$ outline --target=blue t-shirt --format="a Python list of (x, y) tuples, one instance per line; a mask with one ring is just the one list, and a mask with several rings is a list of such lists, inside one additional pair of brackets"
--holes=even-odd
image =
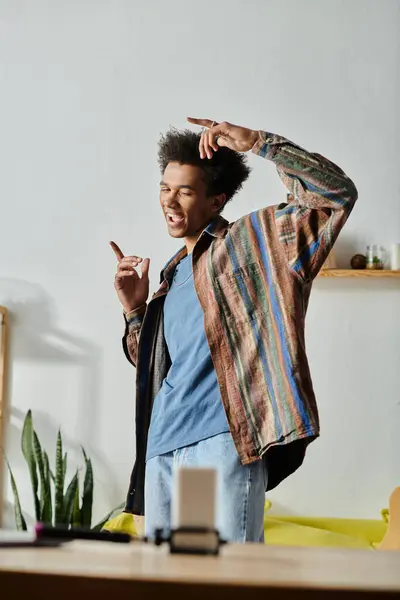
[(228, 432), (229, 429), (204, 328), (204, 315), (195, 290), (192, 267), (192, 255), (187, 255), (176, 267), (173, 280), (165, 300), (164, 309), (164, 333), (172, 364), (160, 390), (154, 401), (148, 438), (147, 459), (184, 447), (221, 433)]

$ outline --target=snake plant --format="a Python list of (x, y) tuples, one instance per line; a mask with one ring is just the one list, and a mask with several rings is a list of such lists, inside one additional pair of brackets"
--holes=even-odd
[[(66, 486), (67, 452), (63, 453), (63, 447), (61, 431), (57, 433), (54, 474), (51, 469), (48, 454), (42, 447), (38, 436), (34, 428), (31, 409), (25, 417), (21, 438), (21, 449), (28, 468), (32, 489), (36, 521), (52, 526), (71, 528), (92, 528), (93, 490), (94, 486), (92, 462), (82, 447), (82, 453), (85, 466), (85, 471), (82, 490), (82, 497), (80, 497), (80, 474), (78, 469)], [(20, 530), (28, 530), (21, 506), (18, 490), (10, 464), (6, 457), (6, 463), (9, 470), (12, 490), (14, 498), (14, 511), (16, 527)], [(123, 504), (112, 511), (92, 529), (100, 530), (106, 521), (113, 515), (115, 511), (123, 507)]]

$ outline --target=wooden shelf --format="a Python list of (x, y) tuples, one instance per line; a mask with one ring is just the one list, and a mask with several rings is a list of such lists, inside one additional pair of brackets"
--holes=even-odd
[(344, 269), (325, 269), (320, 271), (318, 277), (349, 277), (356, 278), (354, 277), (363, 278), (400, 278), (400, 270), (374, 270), (366, 269), (362, 270)]

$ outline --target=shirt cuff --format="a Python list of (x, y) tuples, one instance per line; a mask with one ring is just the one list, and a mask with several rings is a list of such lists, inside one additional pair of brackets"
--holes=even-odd
[(134, 331), (139, 330), (142, 324), (144, 316), (146, 312), (147, 308), (147, 304), (145, 304), (128, 313), (124, 313), (124, 318), (126, 323), (130, 330)]
[(260, 130), (258, 139), (255, 143), (252, 149), (252, 152), (264, 158), (270, 158), (271, 147), (274, 142), (274, 134)]

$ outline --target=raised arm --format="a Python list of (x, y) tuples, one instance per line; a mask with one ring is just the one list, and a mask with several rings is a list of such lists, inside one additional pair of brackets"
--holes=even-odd
[(237, 126), (227, 122), (217, 123), (208, 119), (198, 119), (188, 118), (189, 122), (205, 127), (200, 142), (200, 154), (203, 159), (211, 158), (218, 148), (225, 146), (235, 151), (244, 152), (251, 150), (260, 156), (271, 160), (276, 166), (279, 175), (293, 197), (293, 201), (276, 206), (275, 217), (277, 233), (290, 267), (306, 282), (315, 277), (325, 261), (350, 213), (357, 198), (357, 191), (355, 185), (340, 168), (321, 155), (308, 152), (282, 136)]
[(340, 168), (319, 154), (310, 153), (281, 136), (259, 131), (259, 137), (252, 149), (254, 153), (270, 160), (276, 165), (278, 174), (294, 199), (290, 202), (280, 205), (276, 209), (275, 214), (278, 236), (287, 256), (290, 266), (305, 280), (313, 279), (323, 265), (351, 211), (357, 198), (357, 191), (355, 185)]
[[(114, 242), (109, 242), (117, 259), (117, 271), (115, 276), (114, 285), (116, 292), (124, 311), (125, 327), (125, 331), (123, 339), (123, 346), (126, 357), (136, 367), (138, 344), (143, 319), (146, 312), (146, 305), (149, 293), (149, 272), (150, 260), (141, 258), (136, 256), (124, 256), (118, 245)], [(137, 270), (141, 264), (141, 277)]]

